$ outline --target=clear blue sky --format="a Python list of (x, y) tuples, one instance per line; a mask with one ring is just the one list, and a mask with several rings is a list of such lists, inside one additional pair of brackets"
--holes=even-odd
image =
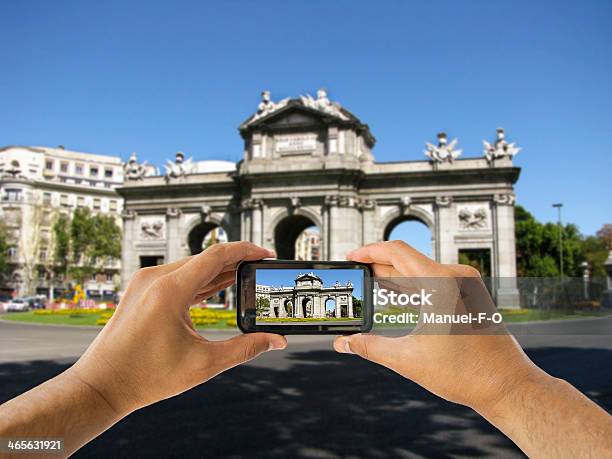
[(326, 87), (330, 95), (368, 123), (378, 140), (374, 153), (379, 161), (423, 159), (424, 142), (434, 140), (436, 132), (444, 130), (458, 139), (465, 156), (481, 156), (483, 138), (492, 139), (497, 126), (505, 127), (509, 138), (523, 148), (515, 162), (524, 169), (517, 187), (517, 200), (542, 220), (556, 220), (553, 202), (564, 202), (564, 219), (577, 223), (583, 232), (591, 234), (612, 219), (611, 181), (612, 73), (612, 2), (600, 1), (496, 1), (402, 2), (314, 1), (219, 2), (20, 1), (1, 1), (0, 54), (3, 60), (0, 75), (0, 144), (63, 145), (70, 149), (127, 156), (134, 150), (143, 158), (159, 165), (180, 149), (196, 159), (240, 160), (242, 145), (236, 127), (255, 110), (261, 89), (271, 89), (274, 100)]
[[(363, 295), (362, 282), (363, 273), (361, 270), (349, 269), (332, 269), (328, 270), (314, 270), (312, 271), (322, 279), (324, 287), (332, 287), (338, 280), (343, 286), (350, 280), (354, 287), (353, 295), (357, 298), (361, 299)], [(300, 273), (304, 273), (304, 270), (286, 269), (258, 269), (256, 273), (256, 283), (276, 287), (291, 287), (295, 285), (295, 279)]]

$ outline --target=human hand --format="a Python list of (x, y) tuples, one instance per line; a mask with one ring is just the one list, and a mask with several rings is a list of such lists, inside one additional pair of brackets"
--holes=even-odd
[[(438, 329), (432, 332), (425, 327), (417, 326), (417, 332), (398, 338), (393, 338), (368, 334), (337, 337), (333, 345), (338, 352), (353, 353), (389, 368), (445, 399), (471, 407), (479, 411), (488, 409), (496, 404), (509, 388), (513, 389), (524, 382), (529, 382), (547, 375), (530, 361), (513, 337), (506, 332), (488, 335), (472, 332), (468, 334), (440, 334)], [(443, 284), (446, 296), (440, 305), (433, 305), (441, 309), (466, 310), (457, 285), (462, 282), (449, 282), (454, 279), (463, 280), (473, 289), (477, 288), (476, 298), (490, 302), (490, 297), (476, 270), (467, 265), (445, 265), (437, 263), (400, 241), (371, 244), (351, 252), (346, 256), (349, 260), (371, 264), (376, 278), (404, 278), (410, 284), (418, 283), (420, 277), (424, 283), (437, 279), (438, 286)]]
[(225, 341), (209, 342), (195, 331), (189, 316), (189, 306), (205, 299), (234, 283), (236, 265), (243, 260), (256, 260), (266, 257), (276, 257), (275, 253), (247, 242), (233, 242), (214, 245), (198, 255), (165, 265), (141, 269), (134, 274), (116, 312), (80, 359), (67, 373), (71, 377), (76, 378), (98, 392), (118, 415), (123, 416), (134, 410), (181, 393), (232, 367), (249, 360), (266, 351), (286, 347), (286, 339), (279, 335), (264, 333), (247, 334)]

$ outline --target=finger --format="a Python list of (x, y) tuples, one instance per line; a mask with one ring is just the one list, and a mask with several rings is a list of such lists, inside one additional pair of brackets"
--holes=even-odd
[(207, 299), (225, 289), (229, 287), (235, 283), (235, 278), (234, 280), (233, 275), (231, 278), (224, 281), (220, 283), (216, 283), (197, 293), (194, 298), (193, 303), (196, 304), (201, 302)]
[(215, 366), (219, 366), (219, 371), (223, 371), (250, 360), (267, 351), (284, 349), (288, 344), (284, 336), (268, 333), (249, 333), (225, 341), (209, 342), (209, 346), (208, 352), (214, 352), (214, 358)]
[(180, 268), (171, 273), (177, 283), (178, 293), (188, 301), (201, 288), (221, 273), (225, 266), (237, 263), (246, 260), (257, 260), (262, 258), (276, 256), (273, 251), (259, 247), (249, 242), (233, 242), (231, 243), (216, 244), (210, 247), (200, 254), (194, 257)]
[(144, 293), (153, 281), (164, 275), (172, 272), (179, 268), (191, 260), (194, 256), (188, 256), (174, 262), (153, 267), (148, 268), (144, 268), (138, 271), (139, 274), (135, 275), (132, 279), (134, 282), (131, 281), (121, 299), (121, 303), (126, 304), (136, 301), (138, 297)]
[(373, 243), (352, 251), (347, 254), (347, 259), (365, 263), (374, 263), (384, 265), (392, 265), (404, 276), (424, 277), (423, 276), (436, 276), (435, 262), (430, 259), (402, 241), (388, 241), (384, 242)]
[(399, 346), (400, 342), (405, 337), (397, 338), (392, 338), (368, 334), (355, 334), (353, 335), (337, 337), (334, 341), (334, 349), (338, 352), (355, 354), (378, 364), (392, 368), (394, 362), (400, 361), (399, 354), (399, 350), (404, 346)]

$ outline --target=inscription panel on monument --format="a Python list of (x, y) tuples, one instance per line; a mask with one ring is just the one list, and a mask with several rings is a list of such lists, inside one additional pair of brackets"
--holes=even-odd
[(275, 136), (275, 148), (277, 153), (300, 153), (314, 151), (317, 145), (317, 138), (316, 134), (289, 134), (285, 135), (279, 135)]

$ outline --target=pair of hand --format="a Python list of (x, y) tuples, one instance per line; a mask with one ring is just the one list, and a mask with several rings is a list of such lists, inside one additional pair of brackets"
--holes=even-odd
[[(233, 284), (236, 266), (240, 261), (274, 257), (275, 253), (246, 242), (216, 244), (200, 254), (171, 264), (142, 269), (134, 275), (116, 312), (79, 361), (68, 372), (97, 391), (120, 416), (139, 408), (183, 392), (230, 368), (253, 358), (265, 351), (286, 348), (284, 336), (266, 333), (247, 334), (226, 341), (210, 342), (201, 337), (192, 327), (188, 307)], [(494, 403), (510, 385), (529, 374), (535, 375), (537, 370), (511, 336), (461, 336), (411, 335), (395, 338), (361, 334), (336, 338), (334, 347), (339, 352), (356, 354), (392, 369), (442, 397), (478, 409), (480, 405)], [(371, 264), (376, 277), (471, 277), (479, 275), (473, 268), (461, 265), (442, 265), (434, 262), (402, 242), (388, 242), (369, 245), (348, 254), (348, 259)]]
[[(65, 438), (64, 453), (68, 455), (136, 409), (180, 393), (268, 350), (285, 348), (286, 340), (280, 335), (261, 333), (246, 334), (223, 342), (208, 342), (195, 331), (189, 316), (189, 306), (232, 284), (239, 261), (274, 257), (275, 253), (245, 242), (215, 245), (198, 255), (170, 264), (138, 271), (131, 281), (115, 314), (78, 362), (65, 372), (0, 406), (0, 438)], [(412, 334), (398, 338), (360, 334), (335, 338), (334, 346), (339, 352), (356, 354), (387, 367), (412, 380), (443, 398), (472, 407), (507, 435), (529, 456), (556, 457), (612, 457), (612, 417), (567, 383), (550, 376), (532, 364), (509, 334), (469, 329), (467, 334), (444, 329), (418, 326)], [(439, 265), (400, 241), (368, 245), (349, 254), (348, 259), (372, 264), (376, 277), (396, 281), (409, 290), (435, 279), (435, 283), (445, 285), (437, 312), (461, 314), (474, 308), (486, 311), (492, 303), (481, 280), (473, 269), (458, 265)]]

